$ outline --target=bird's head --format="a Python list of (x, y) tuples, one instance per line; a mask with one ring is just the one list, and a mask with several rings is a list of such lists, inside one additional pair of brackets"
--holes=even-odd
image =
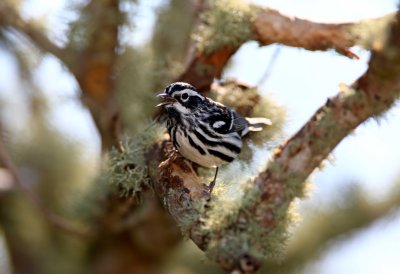
[(192, 112), (199, 107), (199, 106), (206, 98), (200, 94), (193, 86), (187, 83), (181, 82), (176, 82), (169, 85), (165, 88), (164, 92), (158, 95), (158, 97), (162, 98), (162, 102), (156, 106), (162, 106), (168, 110), (172, 108), (179, 112), (183, 114), (187, 114)]

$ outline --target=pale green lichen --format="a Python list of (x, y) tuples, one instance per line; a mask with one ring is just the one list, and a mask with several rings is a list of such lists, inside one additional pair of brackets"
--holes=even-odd
[(133, 137), (125, 135), (122, 139), (121, 144), (121, 150), (112, 149), (109, 155), (109, 166), (107, 174), (108, 174), (109, 182), (113, 185), (117, 186), (122, 195), (134, 194), (142, 190), (143, 186), (148, 185), (150, 181), (148, 166), (146, 162), (146, 155), (151, 145), (156, 141), (161, 139), (165, 132), (164, 126), (152, 121), (147, 127), (139, 131), (140, 133)]
[[(266, 256), (270, 258), (276, 258), (282, 256), (288, 234), (288, 228), (292, 215), (288, 209), (291, 199), (285, 196), (283, 204), (277, 205), (272, 201), (269, 205), (261, 203), (261, 196), (260, 191), (254, 184), (254, 180), (260, 171), (265, 169), (271, 154), (271, 143), (276, 144), (281, 132), (284, 116), (284, 109), (276, 104), (269, 96), (260, 96), (258, 90), (228, 79), (217, 89), (219, 93), (213, 93), (213, 99), (231, 107), (252, 117), (265, 117), (271, 119), (273, 124), (262, 131), (251, 134), (244, 140), (244, 146), (238, 160), (221, 167), (211, 201), (207, 205), (206, 211), (202, 200), (197, 204), (190, 203), (190, 208), (183, 207), (182, 210), (178, 210), (172, 205), (173, 215), (179, 215), (179, 225), (184, 235), (190, 235), (195, 230), (195, 235), (207, 235), (207, 246), (206, 255), (214, 260), (230, 258), (236, 260), (244, 254), (260, 259)], [(274, 227), (267, 230), (260, 223), (258, 213), (253, 211), (256, 204), (261, 204), (268, 210), (274, 213)], [(211, 181), (215, 171), (214, 169), (199, 168), (199, 175), (207, 182)], [(173, 190), (168, 195), (178, 195)]]
[(392, 23), (395, 18), (395, 14), (393, 13), (380, 18), (371, 19), (363, 20), (356, 24), (349, 25), (348, 29), (349, 33), (352, 37), (356, 37), (357, 44), (367, 49), (380, 50), (385, 47), (389, 33), (389, 27)]
[[(241, 255), (246, 254), (259, 259), (266, 257), (275, 258), (282, 256), (288, 234), (288, 228), (292, 218), (292, 210), (288, 209), (295, 192), (299, 192), (298, 196), (302, 196), (300, 191), (294, 186), (289, 191), (290, 198), (285, 195), (283, 204), (277, 205), (272, 201), (268, 204), (262, 203), (260, 191), (253, 181), (261, 170), (265, 169), (272, 152), (271, 148), (277, 144), (277, 139), (281, 136), (285, 110), (277, 104), (269, 96), (260, 96), (258, 88), (248, 87), (232, 79), (228, 79), (219, 86), (217, 93), (213, 93), (213, 99), (251, 117), (263, 117), (271, 119), (273, 126), (264, 127), (263, 131), (250, 134), (244, 139), (244, 146), (237, 160), (220, 168), (216, 186), (206, 215), (202, 220), (201, 230), (208, 235), (209, 240), (206, 255), (214, 260), (237, 260)], [(274, 224), (272, 229), (266, 230), (260, 223), (258, 213), (253, 211), (256, 204), (262, 204), (266, 211), (273, 212)], [(200, 169), (200, 175), (211, 180), (214, 170), (206, 169)]]
[(203, 52), (207, 54), (219, 49), (227, 46), (232, 47), (238, 46), (251, 39), (253, 35), (251, 23), (254, 16), (250, 4), (242, 0), (208, 0), (209, 7), (202, 17), (203, 24), (198, 29), (193, 38), (197, 43), (199, 51)]
[(196, 201), (192, 201), (190, 202), (190, 206), (184, 206), (181, 208), (175, 208), (175, 211), (179, 210), (181, 214), (178, 213), (179, 217), (179, 222), (177, 222), (179, 228), (182, 234), (185, 238), (189, 238), (190, 235), (192, 230), (197, 228), (202, 229), (204, 229), (197, 226), (200, 222), (199, 221), (199, 216), (202, 216), (205, 211), (206, 200), (197, 200)]
[[(263, 204), (264, 209), (269, 209), (272, 213), (274, 225), (267, 229), (260, 225), (259, 217), (254, 210), (254, 204), (260, 204), (261, 197), (259, 189), (251, 184), (251, 180), (239, 190), (244, 192), (242, 197), (236, 201), (227, 202), (226, 200), (218, 199), (212, 200), (210, 209), (207, 214), (207, 219), (204, 220), (204, 229), (208, 231), (210, 240), (206, 252), (207, 256), (215, 260), (237, 260), (244, 254), (248, 255), (259, 260), (266, 258), (275, 259), (281, 259), (283, 256), (287, 239), (289, 235), (289, 228), (295, 215), (290, 200), (278, 206), (272, 203), (268, 205)], [(266, 215), (268, 210), (263, 210)]]
[[(275, 260), (279, 260), (283, 258), (287, 240), (290, 234), (292, 224), (297, 217), (296, 211), (294, 207), (294, 202), (296, 197), (304, 197), (308, 184), (296, 178), (290, 179), (289, 177), (288, 183), (283, 186), (282, 194), (278, 200), (272, 199), (269, 201), (261, 201), (261, 191), (254, 183), (254, 177), (248, 169), (244, 171), (238, 168), (237, 172), (222, 174), (220, 180), (225, 180), (230, 177), (235, 178), (234, 185), (229, 185), (230, 181), (224, 181), (217, 185), (213, 198), (210, 203), (210, 208), (207, 212), (206, 218), (203, 219), (203, 229), (209, 234), (209, 243), (206, 251), (206, 255), (213, 260), (238, 260), (244, 253), (259, 260), (267, 258)], [(260, 223), (260, 218), (270, 220), (272, 224), (264, 226)], [(270, 167), (271, 172), (280, 172), (278, 166), (274, 165)], [(239, 176), (242, 172), (246, 175)]]

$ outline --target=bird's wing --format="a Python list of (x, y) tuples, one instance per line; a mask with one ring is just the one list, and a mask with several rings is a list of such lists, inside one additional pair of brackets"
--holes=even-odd
[(209, 125), (217, 132), (221, 134), (225, 134), (233, 132), (237, 132), (242, 135), (248, 132), (249, 122), (243, 117), (235, 111), (229, 108), (218, 102), (213, 101), (209, 98), (209, 102), (213, 104), (214, 107), (216, 107), (216, 113), (209, 117)]
[(230, 132), (231, 124), (231, 118), (229, 114), (225, 112), (221, 112), (223, 113), (217, 113), (213, 115), (212, 115), (208, 118), (209, 124), (212, 129), (218, 133), (223, 134)]

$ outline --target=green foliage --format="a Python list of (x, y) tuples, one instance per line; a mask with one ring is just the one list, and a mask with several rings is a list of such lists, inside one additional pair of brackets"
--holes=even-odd
[(246, 1), (240, 0), (209, 0), (209, 7), (201, 19), (206, 23), (201, 25), (193, 37), (200, 51), (207, 53), (209, 53), (226, 46), (233, 48), (242, 44), (252, 38), (252, 31), (251, 22), (253, 18), (253, 14), (250, 6)]
[(149, 182), (150, 182), (148, 166), (146, 162), (146, 157), (150, 147), (156, 141), (161, 139), (165, 131), (164, 126), (161, 125), (155, 122), (151, 122), (146, 128), (144, 128), (137, 134), (133, 138), (126, 135), (122, 138), (121, 145), (121, 151), (114, 148), (109, 152), (109, 168), (107, 174), (108, 180), (112, 185), (116, 186), (121, 195), (134, 195), (142, 190), (144, 186), (148, 186)]

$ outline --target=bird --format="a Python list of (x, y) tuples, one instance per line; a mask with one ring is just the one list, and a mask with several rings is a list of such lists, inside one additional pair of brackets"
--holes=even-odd
[(156, 106), (164, 108), (166, 115), (166, 126), (171, 140), (176, 150), (185, 158), (201, 166), (210, 168), (215, 167), (216, 169), (213, 181), (209, 185), (209, 191), (212, 192), (216, 182), (219, 166), (233, 161), (241, 151), (243, 143), (242, 137), (251, 131), (261, 131), (264, 127), (272, 124), (270, 120), (266, 118), (255, 118), (243, 117), (234, 110), (201, 94), (193, 86), (188, 83), (182, 82), (175, 82), (168, 85), (163, 92), (157, 95), (162, 101)]

